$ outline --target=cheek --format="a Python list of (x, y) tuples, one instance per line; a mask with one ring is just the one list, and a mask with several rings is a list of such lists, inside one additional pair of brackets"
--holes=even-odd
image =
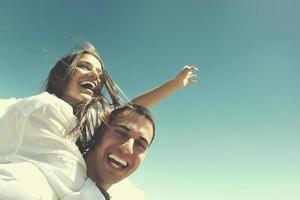
[[(98, 155), (102, 156), (104, 155), (106, 151), (110, 149), (113, 143), (110, 137), (106, 136), (108, 135), (106, 133), (101, 140), (102, 141), (98, 144), (97, 149)], [(103, 142), (104, 141), (106, 142)]]
[(135, 167), (133, 168), (137, 169), (143, 162), (145, 157), (144, 153), (143, 155), (140, 155), (136, 156), (135, 161)]
[(101, 144), (97, 147), (99, 147), (98, 150), (98, 155), (102, 155), (100, 156), (104, 155), (105, 151), (110, 147), (104, 143), (105, 144)]
[(79, 84), (78, 81), (81, 73), (77, 70), (75, 70), (68, 83), (66, 89), (66, 93), (70, 94), (74, 93), (74, 91), (78, 88)]
[(145, 159), (146, 153), (141, 154), (143, 155), (139, 155), (139, 162), (140, 164), (143, 163), (144, 159)]
[(70, 80), (69, 81), (69, 85), (72, 86), (76, 85), (78, 82), (78, 81), (83, 74), (80, 70), (81, 69), (75, 69), (72, 75), (71, 76)]
[(76, 87), (75, 82), (76, 81), (70, 80), (67, 86), (65, 91), (65, 95), (70, 96), (74, 96), (71, 94), (74, 94), (76, 90), (76, 89), (75, 85)]

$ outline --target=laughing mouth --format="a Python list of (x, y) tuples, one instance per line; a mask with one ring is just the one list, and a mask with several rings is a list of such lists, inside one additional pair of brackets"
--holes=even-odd
[(128, 163), (124, 160), (118, 157), (117, 155), (113, 154), (109, 154), (108, 156), (108, 160), (109, 160), (112, 166), (118, 169), (125, 169), (123, 168), (127, 167)]
[(83, 88), (88, 90), (93, 93), (93, 91), (96, 87), (96, 84), (90, 81), (84, 81), (80, 83), (81, 87), (83, 87)]

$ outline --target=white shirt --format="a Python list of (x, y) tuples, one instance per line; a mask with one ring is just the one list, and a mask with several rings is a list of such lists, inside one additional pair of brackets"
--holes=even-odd
[(0, 163), (20, 163), (29, 162), (39, 169), (46, 177), (49, 183), (56, 194), (58, 199), (65, 200), (77, 200), (81, 199), (98, 200), (105, 199), (104, 197), (93, 181), (87, 177), (86, 166), (83, 158), (74, 142), (67, 139), (66, 136), (76, 124), (76, 118), (73, 114), (73, 110), (71, 106), (64, 101), (46, 92), (37, 95), (19, 100), (5, 108), (5, 112), (0, 119), (0, 125), (1, 129), (0, 136)]
[[(69, 104), (54, 96), (44, 92), (44, 93), (31, 97), (23, 99), (0, 99), (0, 163), (11, 163), (9, 164), (0, 164), (0, 199), (30, 199), (53, 200), (62, 199), (66, 200), (87, 199), (104, 199), (94, 182), (87, 177), (86, 172), (86, 166), (79, 151), (72, 141), (67, 140), (65, 136), (73, 127), (76, 121), (72, 108)], [(141, 200), (145, 199), (145, 193), (139, 189), (127, 178), (118, 183), (113, 185), (109, 190), (110, 195), (116, 200), (132, 199), (133, 200)], [(5, 118), (1, 119), (2, 115)]]
[(13, 104), (17, 102), (17, 99), (15, 98), (11, 98), (7, 99), (0, 99), (0, 119), (1, 117), (5, 112), (8, 107)]

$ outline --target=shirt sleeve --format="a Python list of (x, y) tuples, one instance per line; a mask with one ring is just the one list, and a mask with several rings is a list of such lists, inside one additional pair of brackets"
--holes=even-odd
[(57, 138), (65, 137), (71, 129), (75, 125), (76, 119), (72, 112), (72, 108), (67, 107), (57, 100), (57, 102), (50, 98), (44, 98), (45, 95), (40, 95), (35, 97), (26, 98), (15, 103), (5, 103), (5, 108), (3, 108), (2, 116), (0, 119), (0, 125), (1, 129), (0, 136), (0, 163), (6, 163), (9, 157), (12, 157), (18, 154), (21, 146), (26, 147), (26, 142), (33, 143), (32, 150), (47, 138), (53, 138), (53, 134), (57, 136)]
[(15, 154), (22, 139), (22, 137), (24, 129), (23, 125), (25, 120), (25, 116), (20, 113), (19, 111), (12, 108), (10, 108), (8, 112), (7, 110), (0, 119), (0, 125), (1, 129), (0, 134), (0, 163), (7, 163), (7, 160), (8, 156)]
[(17, 100), (16, 98), (10, 98), (8, 99), (0, 99), (0, 119), (1, 117), (5, 112), (8, 107), (18, 101)]
[(34, 164), (44, 174), (52, 188), (60, 199), (68, 200), (91, 199), (100, 200), (105, 198), (97, 187), (91, 180), (87, 178), (86, 167), (85, 163), (75, 143), (67, 138), (68, 133), (72, 130), (76, 122), (76, 118), (73, 114), (72, 107), (68, 104), (57, 98), (46, 94), (43, 94), (36, 97), (32, 97), (21, 100), (8, 108), (3, 116), (0, 120), (0, 163), (6, 163), (10, 161), (14, 162), (19, 160), (28, 161)]

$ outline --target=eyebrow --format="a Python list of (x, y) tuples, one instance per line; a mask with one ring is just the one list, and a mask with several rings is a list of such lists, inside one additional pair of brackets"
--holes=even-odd
[[(128, 132), (133, 131), (131, 129), (124, 125), (120, 124), (116, 124), (112, 126), (123, 129)], [(147, 139), (142, 136), (140, 136), (139, 139), (140, 139), (146, 143), (147, 145), (148, 147), (149, 145), (149, 141), (148, 143)]]

